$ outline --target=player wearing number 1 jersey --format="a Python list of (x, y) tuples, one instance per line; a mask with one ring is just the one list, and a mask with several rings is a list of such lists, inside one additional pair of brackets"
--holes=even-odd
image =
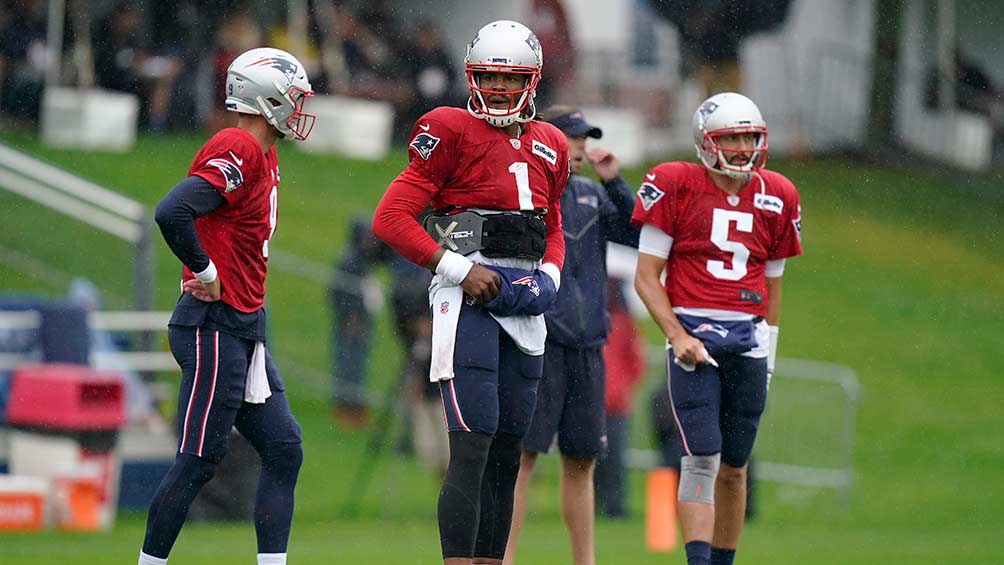
[[(440, 384), (450, 439), (450, 461), (437, 504), (442, 553), (446, 564), (502, 562), (512, 516), (513, 490), (519, 466), (522, 438), (528, 427), (535, 404), (546, 331), (542, 313), (554, 302), (565, 252), (559, 201), (569, 173), (567, 140), (556, 127), (534, 119), (533, 99), (542, 64), (540, 45), (533, 33), (519, 22), (497, 21), (482, 27), (469, 45), (466, 60), (470, 96), (467, 109), (439, 107), (418, 119), (412, 132), (408, 167), (391, 183), (377, 209), (372, 231), (404, 257), (436, 272), (429, 291), (433, 318), (433, 351), (430, 378)], [(430, 203), (436, 211), (422, 228), (414, 218)]]
[(228, 69), (226, 108), (240, 114), (237, 127), (219, 131), (198, 151), (189, 168), (187, 177), (166, 195), (156, 209), (156, 220), (168, 245), (182, 263), (181, 294), (169, 324), (169, 345), (182, 370), (177, 413), (179, 447), (175, 462), (162, 481), (151, 504), (139, 565), (163, 565), (168, 557), (197, 493), (211, 478), (227, 450), (231, 429), (236, 428), (260, 454), (262, 466), (254, 509), (258, 564), (284, 564), (292, 518), (294, 490), (302, 457), (300, 428), (292, 415), (278, 371), (266, 346), (264, 301), (269, 241), (277, 225), (279, 171), (274, 143), (277, 138), (307, 139), (315, 117), (303, 112), (304, 101), (313, 94), (303, 66), (289, 52), (259, 47), (237, 57)]
[[(781, 281), (786, 259), (801, 254), (799, 197), (794, 186), (781, 174), (762, 169), (767, 155), (767, 128), (755, 103), (740, 94), (722, 93), (707, 99), (694, 114), (693, 129), (700, 165), (682, 162), (662, 163), (650, 170), (638, 191), (632, 220), (641, 228), (635, 288), (667, 338), (668, 389), (683, 450), (678, 498), (688, 564), (732, 564), (745, 514), (747, 465), (765, 402), (776, 351), (781, 295)], [(659, 278), (665, 269), (665, 285)]]

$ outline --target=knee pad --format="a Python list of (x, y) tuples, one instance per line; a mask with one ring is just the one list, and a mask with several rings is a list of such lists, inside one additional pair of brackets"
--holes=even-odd
[(678, 492), (678, 500), (682, 502), (693, 502), (714, 505), (714, 487), (720, 465), (721, 453), (710, 455), (698, 455), (682, 456), (681, 463), (680, 482)]

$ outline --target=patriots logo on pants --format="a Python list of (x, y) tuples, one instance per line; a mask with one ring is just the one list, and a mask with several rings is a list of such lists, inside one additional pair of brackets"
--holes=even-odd
[(230, 192), (241, 186), (243, 182), (243, 176), (239, 168), (231, 162), (225, 159), (219, 158), (208, 160), (207, 165), (215, 167), (222, 172), (226, 180), (226, 185), (225, 192)]
[(530, 276), (526, 276), (516, 280), (512, 281), (511, 285), (523, 285), (527, 286), (529, 291), (533, 294), (538, 297), (540, 296), (540, 290), (539, 286), (537, 282), (534, 278)]
[(434, 150), (440, 141), (440, 139), (428, 133), (421, 133), (416, 136), (410, 144), (410, 147), (414, 148), (424, 160), (428, 160)]
[(726, 338), (729, 332), (730, 331), (719, 324), (706, 323), (702, 323), (696, 327), (693, 331), (693, 333), (711, 332), (715, 333), (719, 335), (723, 338)]

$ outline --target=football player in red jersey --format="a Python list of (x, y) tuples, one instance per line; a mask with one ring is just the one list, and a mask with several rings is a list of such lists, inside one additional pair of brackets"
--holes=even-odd
[[(678, 497), (688, 564), (732, 564), (744, 518), (747, 468), (774, 364), (781, 295), (781, 280), (786, 258), (801, 255), (799, 198), (794, 185), (782, 175), (763, 169), (767, 154), (767, 129), (758, 107), (749, 99), (737, 93), (720, 93), (703, 102), (695, 113), (692, 127), (700, 165), (682, 162), (663, 163), (652, 168), (638, 191), (632, 220), (641, 227), (635, 287), (667, 339), (668, 390), (683, 449)], [(665, 286), (659, 279), (665, 269)]]
[[(512, 516), (513, 489), (519, 466), (521, 440), (530, 422), (541, 372), (546, 327), (542, 314), (554, 301), (564, 256), (559, 199), (570, 172), (566, 137), (552, 124), (533, 120), (535, 88), (540, 78), (542, 56), (539, 43), (530, 29), (513, 21), (496, 21), (481, 28), (468, 47), (465, 66), (470, 95), (466, 109), (441, 107), (431, 110), (415, 123), (409, 147), (410, 163), (388, 187), (372, 222), (374, 233), (407, 259), (436, 272), (429, 291), (433, 322), (433, 355), (429, 378), (440, 383), (450, 439), (450, 462), (439, 497), (438, 512), (442, 551), (445, 564), (502, 562)], [(436, 211), (422, 228), (415, 217), (430, 203)]]
[(205, 143), (194, 158), (187, 175), (157, 206), (155, 217), (167, 244), (182, 263), (181, 295), (169, 323), (169, 344), (182, 372), (178, 403), (179, 448), (176, 460), (160, 484), (150, 508), (139, 565), (164, 565), (198, 491), (209, 481), (226, 452), (231, 429), (235, 427), (258, 451), (262, 464), (254, 512), (259, 564), (285, 564), (293, 507), (294, 489), (302, 459), (301, 431), (291, 412), (280, 377), (265, 343), (265, 313), (263, 309), (269, 240), (276, 229), (279, 174), (275, 145), (276, 138), (307, 139), (315, 117), (302, 111), (305, 102), (313, 93), (304, 68), (292, 54), (273, 48), (256, 48), (239, 55), (228, 68), (225, 107), (240, 114), (237, 127), (222, 130)]

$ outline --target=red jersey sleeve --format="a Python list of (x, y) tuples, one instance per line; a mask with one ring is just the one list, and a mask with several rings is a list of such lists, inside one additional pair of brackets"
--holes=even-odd
[[(250, 134), (233, 128), (221, 131), (211, 138), (196, 155), (190, 169), (190, 174), (204, 179), (215, 188), (229, 204), (244, 194), (240, 187), (245, 186), (245, 174), (252, 175), (258, 170), (263, 154), (259, 145)], [(248, 179), (249, 185), (252, 179)]]
[(416, 220), (416, 216), (430, 203), (433, 197), (451, 177), (456, 165), (457, 135), (436, 109), (426, 114), (416, 122), (413, 128), (409, 145), (409, 164), (390, 185), (378, 205), (372, 227), (374, 234), (405, 258), (423, 267), (439, 246)]
[(656, 166), (649, 170), (638, 190), (631, 220), (634, 225), (639, 228), (646, 224), (650, 224), (660, 229), (668, 235), (675, 238), (676, 194), (676, 189), (680, 181), (678, 172), (672, 163), (665, 163)]
[(449, 124), (449, 114), (442, 111), (447, 109), (436, 108), (423, 116), (414, 124), (410, 137), (411, 140), (408, 147), (409, 161), (408, 169), (431, 182), (437, 189), (445, 186), (456, 171), (458, 159), (457, 144), (459, 136)]
[(547, 227), (545, 255), (542, 260), (543, 263), (552, 263), (557, 266), (559, 270), (563, 268), (563, 263), (565, 251), (565, 243), (562, 224), (560, 204), (561, 196), (567, 184), (570, 173), (567, 142), (562, 134), (561, 138), (554, 143), (558, 146), (558, 163), (563, 163), (567, 165), (559, 167), (550, 195), (547, 214), (544, 219)]
[(788, 179), (781, 175), (775, 175), (779, 186), (784, 207), (781, 219), (775, 233), (775, 238), (768, 254), (768, 259), (773, 260), (802, 255), (801, 240), (801, 210), (798, 193), (794, 186)]

